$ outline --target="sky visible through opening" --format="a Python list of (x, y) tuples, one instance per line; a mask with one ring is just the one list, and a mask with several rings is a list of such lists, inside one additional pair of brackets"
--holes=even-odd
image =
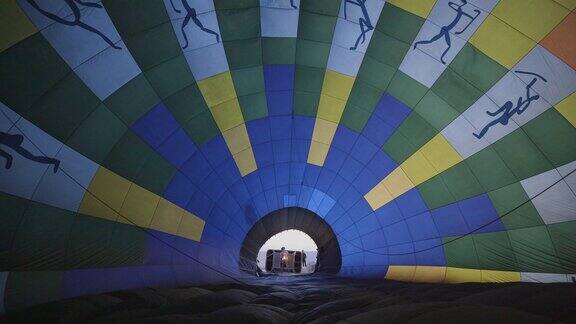
[(316, 262), (317, 250), (317, 246), (311, 237), (305, 233), (299, 230), (286, 230), (275, 235), (268, 239), (261, 248), (258, 255), (258, 265), (261, 269), (265, 269), (266, 250), (271, 249), (280, 249), (284, 247), (288, 250), (300, 251), (303, 250), (307, 253), (307, 267), (302, 268), (302, 273), (312, 273)]

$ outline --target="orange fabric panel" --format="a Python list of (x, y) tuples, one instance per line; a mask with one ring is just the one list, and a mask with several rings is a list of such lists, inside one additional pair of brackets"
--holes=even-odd
[(559, 24), (541, 41), (541, 45), (543, 46), (555, 55), (560, 58), (574, 69), (576, 69), (576, 13), (570, 12), (560, 24)]

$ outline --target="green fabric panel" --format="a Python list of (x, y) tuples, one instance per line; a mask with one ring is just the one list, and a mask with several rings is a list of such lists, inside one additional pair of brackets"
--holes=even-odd
[(440, 176), (436, 176), (421, 184), (417, 186), (419, 192), (429, 209), (433, 209), (447, 205), (455, 201), (455, 199), (448, 189)]
[(576, 160), (576, 128), (569, 122), (555, 109), (551, 108), (525, 125), (523, 128), (531, 139), (548, 160), (552, 163), (554, 167), (558, 167)]
[(336, 17), (312, 13), (301, 10), (299, 16), (298, 39), (318, 42), (330, 44), (331, 42), (337, 19)]
[(69, 233), (75, 218), (75, 213), (70, 211), (61, 209), (38, 203), (32, 202), (26, 211), (23, 216), (13, 243), (11, 253), (11, 257), (8, 263), (10, 271), (23, 270), (50, 270), (61, 269), (64, 264), (66, 249), (68, 243)]
[(2, 76), (2, 80), (9, 80), (9, 82), (2, 82), (0, 89), (0, 101), (22, 115), (26, 116), (26, 111), (43, 96), (46, 92), (52, 88), (63, 78), (72, 71), (40, 33), (36, 33), (6, 50), (0, 53), (0, 76)]
[(370, 43), (365, 55), (374, 59), (395, 69), (398, 68), (403, 60), (406, 53), (410, 47), (410, 44), (388, 35), (385, 33), (375, 29), (371, 38)]
[(415, 106), (414, 111), (415, 111), (439, 132), (445, 128), (450, 123), (459, 116), (459, 113), (455, 110), (441, 98), (432, 91), (428, 91), (417, 105)]
[(421, 27), (424, 22), (424, 19), (407, 11), (406, 11), (388, 3), (385, 3), (377, 24), (375, 28), (380, 31), (389, 35), (394, 38), (410, 45), (420, 30)]
[(258, 65), (258, 66), (242, 69), (232, 71), (232, 76), (236, 93), (238, 97), (245, 96), (243, 95), (253, 94), (265, 91), (263, 69), (262, 65)]
[(96, 163), (101, 163), (116, 143), (123, 135), (127, 129), (124, 123), (107, 108), (101, 104), (87, 119), (82, 122), (72, 135), (66, 142), (68, 146), (84, 155)]
[(449, 237), (443, 238), (443, 246), (446, 259), (446, 265), (450, 267), (469, 268), (478, 269), (479, 267), (477, 254), (472, 236), (469, 235), (458, 238), (459, 237)]
[(315, 117), (319, 100), (319, 95), (322, 87), (324, 76), (324, 69), (298, 65), (296, 65), (295, 70), (294, 110), (295, 114)]
[(433, 85), (431, 89), (434, 92), (448, 103), (448, 104), (459, 112), (462, 113), (481, 97), (484, 93), (479, 90), (455, 72), (448, 67), (442, 74)]
[(527, 272), (562, 273), (566, 271), (560, 264), (555, 251), (550, 237), (547, 230), (546, 226), (538, 226), (529, 228), (509, 230), (508, 232), (520, 271)]
[(168, 18), (165, 6), (164, 1), (160, 0), (149, 0), (144, 7), (141, 0), (125, 0), (121, 1), (111, 0), (103, 0), (107, 13), (111, 18), (118, 32), (125, 36), (142, 33), (159, 25), (168, 21)]
[(515, 183), (508, 186), (489, 192), (488, 195), (497, 211), (500, 216), (504, 216), (501, 219), (505, 226), (508, 230), (542, 225), (543, 223), (537, 211), (524, 190), (520, 183)]
[(398, 70), (391, 81), (388, 87), (387, 92), (389, 93), (397, 99), (405, 103), (408, 107), (413, 108), (422, 98), (425, 94), (428, 89), (423, 85), (411, 78), (409, 76)]
[(515, 175), (517, 179), (525, 179), (546, 171), (552, 168), (552, 166), (538, 148), (534, 144), (522, 129), (518, 129), (493, 144), (492, 146), (501, 157), (509, 168)]
[(262, 65), (262, 50), (260, 38), (255, 38), (251, 39), (245, 39), (241, 40), (224, 42), (224, 46), (228, 63), (230, 70), (234, 70), (247, 68)]
[(447, 187), (457, 201), (475, 196), (485, 192), (481, 185), (476, 178), (466, 163), (459, 163), (441, 174), (441, 176)]
[(348, 109), (349, 105), (355, 106), (364, 110), (368, 112), (372, 112), (377, 105), (382, 95), (382, 91), (378, 89), (361, 80), (357, 79), (354, 83), (345, 109)]
[(71, 73), (50, 89), (34, 104), (27, 114), (28, 120), (59, 140), (65, 142), (79, 125), (85, 119), (94, 111), (101, 102), (75, 73)]
[(294, 99), (294, 113), (297, 115), (312, 117), (316, 116), (320, 95), (319, 93), (311, 93), (299, 91), (295, 91), (293, 101)]
[[(412, 146), (415, 150), (421, 147), (425, 144), (437, 134), (436, 130), (424, 119), (418, 114), (414, 112), (411, 112), (398, 128), (396, 131), (401, 133), (405, 135), (410, 141), (414, 145)], [(411, 156), (416, 150), (415, 151), (410, 152)]]
[(0, 218), (0, 269), (4, 270), (9, 269), (12, 262), (11, 252), (14, 239), (17, 233), (18, 227), (28, 206), (31, 201), (6, 194), (0, 193), (0, 206), (2, 206), (2, 214)]
[(110, 96), (104, 100), (105, 105), (125, 123), (130, 126), (131, 125), (160, 101), (157, 95), (148, 82), (148, 80), (141, 74), (128, 82)]
[(297, 43), (296, 56), (296, 64), (301, 65), (312, 67), (320, 68), (324, 69), (327, 63), (330, 51), (330, 46), (329, 44), (313, 41), (298, 39)]
[(216, 9), (220, 10), (225, 9), (234, 9), (249, 8), (257, 6), (259, 6), (259, 4), (258, 0), (214, 0), (214, 4)]
[(295, 64), (296, 47), (297, 39), (292, 37), (288, 38), (280, 37), (261, 37), (263, 56), (263, 64)]
[(361, 133), (366, 123), (371, 116), (371, 112), (362, 109), (355, 106), (347, 106), (346, 110), (343, 113), (340, 123), (358, 133)]
[(12, 312), (26, 308), (33, 305), (50, 302), (62, 298), (61, 288), (63, 279), (61, 271), (32, 271), (30, 272), (10, 272), (8, 277), (4, 299), (5, 307), (7, 312)]
[[(168, 21), (166, 16), (166, 22), (150, 29), (145, 32), (140, 33), (129, 36), (124, 34), (121, 29), (119, 30), (127, 46), (135, 60), (144, 72), (159, 64), (183, 54), (173, 29), (172, 23)], [(114, 17), (113, 20), (115, 22), (123, 19), (121, 12), (119, 17)], [(147, 6), (139, 6), (144, 8)], [(140, 11), (145, 10), (140, 8)]]
[(152, 68), (145, 72), (146, 77), (155, 91), (162, 99), (168, 97), (195, 82), (189, 68), (188, 64), (184, 55), (180, 55), (172, 59), (166, 61)]
[(364, 56), (363, 62), (361, 66), (358, 74), (357, 81), (361, 80), (368, 83), (373, 86), (383, 91), (387, 88), (395, 73), (395, 69), (368, 56)]
[(571, 221), (569, 222), (565, 222), (548, 225), (548, 230), (556, 252), (561, 257), (559, 261), (560, 263), (568, 273), (574, 273), (576, 268), (576, 238), (574, 234), (576, 233), (576, 221)]
[(326, 0), (316, 0), (314, 1), (301, 1), (300, 6), (300, 13), (302, 16), (302, 12), (306, 12), (315, 13), (322, 15), (333, 16), (337, 16), (339, 12), (340, 6), (340, 1)]
[(239, 100), (245, 123), (246, 122), (257, 119), (262, 118), (267, 116), (267, 101), (266, 97), (265, 92), (261, 92), (252, 94), (240, 97)]
[(258, 4), (257, 6), (250, 8), (217, 10), (217, 13), (219, 28), (224, 42), (260, 37), (260, 9)]
[(167, 186), (176, 172), (176, 168), (169, 163), (161, 156), (155, 152), (148, 156), (149, 157), (139, 171), (137, 176), (135, 182), (146, 189), (159, 195), (162, 195)]
[(466, 162), (480, 183), (484, 187), (485, 191), (489, 191), (497, 189), (520, 180), (515, 178), (514, 174), (510, 171), (504, 162), (492, 147), (489, 146), (468, 158)]
[(469, 43), (467, 42), (450, 64), (449, 67), (477, 88), (483, 92), (487, 92), (490, 88), (508, 72), (508, 70)]
[(122, 138), (118, 142), (104, 160), (103, 166), (109, 169), (131, 181), (135, 181), (140, 170), (146, 162), (153, 152), (151, 148), (132, 132), (126, 132)]
[(211, 112), (209, 110), (205, 110), (198, 114), (183, 125), (183, 127), (187, 133), (197, 146), (199, 147), (218, 135), (220, 132), (218, 127), (212, 116)]
[(509, 238), (507, 232), (495, 232), (491, 233), (487, 233), (470, 235), (473, 237), (475, 247), (478, 254), (479, 265), (481, 269), (499, 270), (506, 271), (517, 271), (518, 268)]
[(194, 83), (163, 100), (163, 102), (175, 118), (178, 121), (182, 124), (206, 110), (208, 110), (205, 100), (196, 83)]
[(402, 133), (397, 130), (385, 143), (382, 148), (386, 154), (388, 154), (393, 160), (399, 164), (406, 160), (410, 155), (418, 149), (418, 148), (413, 145), (409, 138)]

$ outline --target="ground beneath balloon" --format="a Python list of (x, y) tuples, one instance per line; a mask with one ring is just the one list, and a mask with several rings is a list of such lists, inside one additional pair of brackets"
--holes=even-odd
[(355, 280), (316, 275), (292, 277), (268, 277), (250, 281), (249, 285), (233, 284), (207, 285), (195, 287), (171, 288), (151, 288), (123, 291), (80, 297), (37, 306), (4, 319), (10, 322), (111, 323), (326, 323), (428, 323), (432, 322), (453, 323), (521, 323), (576, 322), (576, 284), (546, 284), (524, 283), (492, 284), (422, 284), (367, 280)]

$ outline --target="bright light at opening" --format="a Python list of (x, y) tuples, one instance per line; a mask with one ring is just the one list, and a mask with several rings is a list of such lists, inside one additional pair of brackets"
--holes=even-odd
[(258, 255), (258, 264), (261, 269), (265, 269), (266, 251), (270, 249), (278, 250), (284, 247), (288, 250), (297, 251), (305, 251), (307, 258), (307, 263), (305, 268), (304, 266), (301, 273), (309, 273), (313, 271), (316, 261), (317, 249), (317, 245), (310, 236), (303, 232), (298, 230), (286, 230), (275, 235), (268, 239), (261, 248)]

